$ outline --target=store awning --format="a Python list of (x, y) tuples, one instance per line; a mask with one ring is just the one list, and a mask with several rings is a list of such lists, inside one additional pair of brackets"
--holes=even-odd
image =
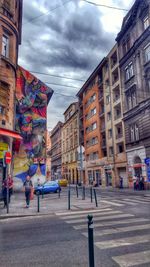
[(0, 128), (0, 135), (11, 137), (15, 139), (16, 139), (22, 140), (22, 136), (21, 138), (20, 134), (17, 133), (17, 132), (2, 128)]

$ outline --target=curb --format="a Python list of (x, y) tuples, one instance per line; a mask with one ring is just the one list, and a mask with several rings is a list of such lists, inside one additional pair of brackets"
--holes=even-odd
[(10, 214), (6, 215), (0, 215), (0, 221), (6, 219), (22, 218), (31, 217), (39, 217), (50, 216), (54, 216), (55, 214), (56, 213), (52, 213), (42, 214), (44, 213), (38, 214), (39, 213), (35, 214), (18, 214), (8, 215)]

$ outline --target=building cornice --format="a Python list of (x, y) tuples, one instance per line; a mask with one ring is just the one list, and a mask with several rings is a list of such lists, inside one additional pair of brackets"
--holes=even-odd
[(119, 66), (122, 67), (127, 61), (136, 51), (141, 44), (142, 43), (146, 40), (145, 39), (149, 37), (150, 35), (150, 25), (142, 34), (135, 42), (133, 45), (125, 55), (126, 56), (123, 56), (119, 62)]
[(131, 110), (128, 111), (123, 114), (123, 120), (125, 121), (131, 118), (136, 116), (143, 111), (148, 108), (150, 108), (150, 98), (148, 99), (147, 99), (138, 104), (136, 107)]

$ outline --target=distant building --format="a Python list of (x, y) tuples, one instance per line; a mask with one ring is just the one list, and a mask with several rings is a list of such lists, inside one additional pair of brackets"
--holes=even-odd
[[(20, 139), (20, 135), (15, 132), (15, 124), (14, 126), (15, 118), (15, 98), (16, 78), (16, 74), (18, 58), (18, 49), (21, 42), (22, 18), (22, 0), (0, 0), (0, 191), (1, 189), (2, 181), (6, 176), (6, 169), (3, 164), (3, 151), (8, 150), (12, 151), (12, 145), (14, 139)], [(10, 171), (12, 175), (12, 168), (10, 164), (9, 169), (9, 173)]]
[(80, 144), (84, 145), (85, 151), (85, 168), (83, 171), (83, 182), (87, 184), (101, 184), (104, 176), (104, 167), (107, 162), (106, 138), (105, 129), (104, 104), (102, 80), (102, 72), (103, 66), (105, 62), (104, 58), (93, 72), (77, 94), (79, 101), (79, 119), (80, 119), (79, 123), (80, 133)]
[(46, 160), (46, 167), (47, 179), (50, 180), (51, 180), (51, 131), (50, 133), (47, 129), (47, 133), (46, 148), (47, 155)]
[(74, 101), (67, 109), (64, 113), (64, 119), (65, 121), (62, 128), (61, 138), (62, 142), (62, 173), (63, 177), (67, 179), (70, 183), (77, 183), (79, 182), (77, 164), (78, 157), (77, 153), (77, 149), (79, 145), (79, 131), (78, 116), (79, 118), (78, 109), (78, 103)]
[(51, 132), (51, 176), (52, 180), (61, 178), (62, 174), (61, 172), (62, 170), (62, 160), (61, 143), (61, 133), (63, 125), (63, 123), (59, 121), (56, 126), (55, 126)]
[(133, 176), (144, 176), (145, 180), (150, 182), (150, 176), (147, 172), (147, 166), (145, 163), (148, 158), (150, 158), (150, 0), (136, 0), (134, 4), (123, 20), (121, 30), (116, 38), (119, 48), (119, 62), (121, 74), (123, 101), (123, 118), (125, 126), (126, 149), (128, 165), (128, 176), (131, 187), (133, 183)]
[(125, 141), (124, 124), (122, 118), (123, 118), (122, 95), (121, 86), (119, 65), (118, 52), (117, 43), (112, 49), (107, 56), (103, 69), (103, 77), (102, 82), (104, 93), (105, 118), (105, 125), (107, 152), (107, 162), (108, 164), (104, 166), (105, 172), (105, 186), (113, 185), (115, 187), (119, 187), (119, 176), (123, 177), (123, 186), (128, 188), (128, 182), (127, 171), (126, 167), (127, 163), (125, 149)]

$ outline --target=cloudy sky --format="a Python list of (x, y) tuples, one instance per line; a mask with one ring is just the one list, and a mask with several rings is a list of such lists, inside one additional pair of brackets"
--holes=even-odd
[[(47, 0), (24, 0), (23, 15), (22, 43), (20, 48), (19, 57), (19, 64), (26, 69), (32, 72), (39, 72), (34, 74), (53, 89), (54, 93), (48, 107), (48, 129), (51, 130), (59, 120), (63, 121), (63, 114), (70, 103), (77, 100), (75, 96), (89, 76), (104, 56), (106, 56), (115, 43), (115, 38), (120, 29), (123, 17), (126, 15), (127, 11), (120, 11), (120, 10), (97, 6), (80, 0), (55, 0), (51, 1)], [(129, 10), (135, 0), (91, 0), (93, 3), (111, 6)]]

